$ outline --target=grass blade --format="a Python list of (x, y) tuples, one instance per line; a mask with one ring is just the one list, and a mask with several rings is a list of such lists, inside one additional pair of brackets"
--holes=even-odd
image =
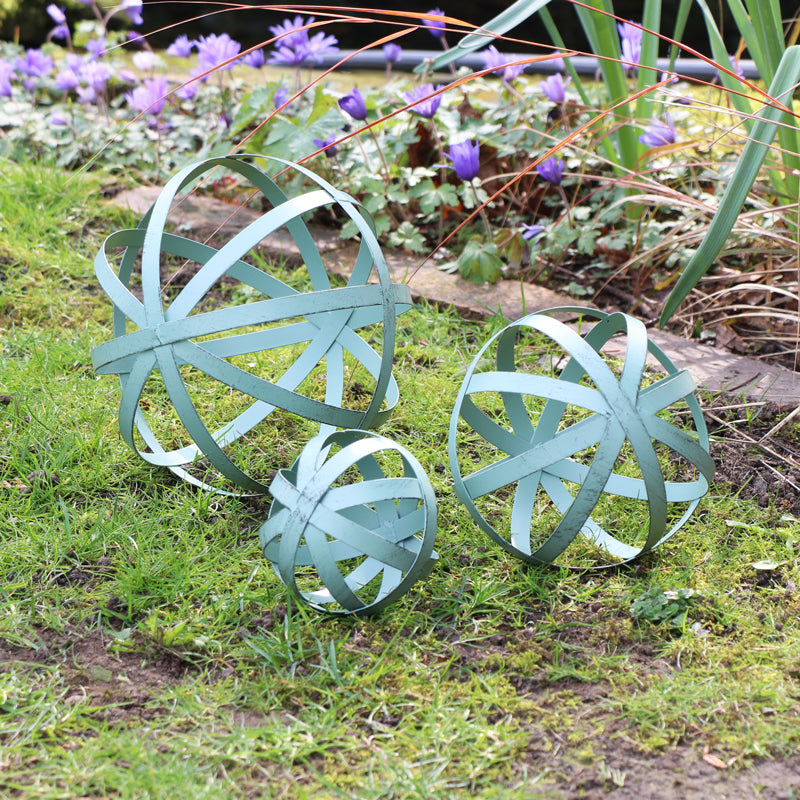
[[(640, 65), (637, 76), (637, 88), (641, 90), (658, 80), (658, 71), (648, 67), (657, 65), (662, 4), (661, 0), (649, 0), (645, 3), (642, 21), (643, 33), (641, 46)], [(637, 101), (636, 110), (636, 118), (647, 120), (652, 116), (652, 101), (649, 95), (644, 95)]]
[(549, 3), (551, 0), (519, 0), (480, 28), (480, 33), (469, 33), (454, 47), (437, 57), (430, 65), (426, 65), (428, 69), (436, 71), (448, 66), (464, 55), (487, 46), (494, 36), (502, 35), (515, 27)]
[[(780, 61), (781, 54), (785, 48), (785, 43), (780, 8), (777, 0), (759, 0), (755, 2), (747, 0), (747, 6), (754, 38), (753, 43), (745, 37), (745, 41), (755, 61), (763, 80), (768, 83), (772, 78)], [(754, 45), (759, 53), (757, 59)], [(729, 4), (735, 1), (729, 0)], [(735, 0), (739, 4), (741, 0)]]
[[(620, 60), (621, 56), (620, 42), (613, 13), (613, 8), (608, 0), (590, 0), (585, 6), (576, 6), (576, 11), (589, 41), (592, 51), (599, 56), (599, 66), (609, 94), (609, 104), (613, 106), (624, 102), (629, 93), (624, 67)], [(626, 172), (635, 170), (638, 153), (638, 143), (635, 130), (628, 124), (623, 124), (617, 132), (619, 162)], [(630, 118), (629, 106), (620, 105), (619, 114), (624, 118)]]
[[(714, 60), (729, 70), (728, 52), (713, 16), (705, 0), (696, 0), (703, 14)], [(719, 74), (723, 86), (730, 91), (730, 98), (737, 111), (743, 115), (749, 115), (751, 111), (749, 100), (741, 95), (742, 85), (734, 75), (720, 69)], [(746, 118), (743, 123), (749, 128), (750, 122)]]

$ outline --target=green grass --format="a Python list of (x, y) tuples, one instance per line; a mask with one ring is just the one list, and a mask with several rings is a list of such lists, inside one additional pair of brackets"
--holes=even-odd
[[(17, 191), (1, 191), (0, 431), (0, 794), (22, 798), (142, 797), (506, 798), (571, 796), (564, 788), (574, 769), (592, 770), (600, 782), (621, 778), (603, 761), (611, 746), (643, 757), (686, 745), (713, 751), (743, 767), (760, 758), (786, 759), (799, 748), (800, 644), (796, 522), (736, 499), (731, 486), (715, 486), (690, 523), (670, 543), (633, 565), (600, 572), (524, 567), (485, 538), (452, 493), (444, 446), (450, 411), (466, 365), (503, 320), (475, 323), (423, 304), (399, 320), (396, 366), (402, 401), (384, 430), (421, 459), (439, 499), (438, 563), (428, 579), (386, 612), (369, 619), (330, 619), (293, 604), (260, 552), (257, 533), (269, 501), (201, 493), (137, 459), (121, 442), (115, 424), (120, 389), (114, 380), (92, 374), (89, 352), (109, 335), (109, 308), (95, 284), (91, 262), (103, 236), (125, 221), (103, 202), (96, 179), (65, 180), (63, 175), (33, 165), (6, 168), (3, 180)], [(694, 589), (683, 620), (633, 618), (631, 604), (647, 590)], [(258, 430), (252, 442), (269, 469), (283, 466), (301, 434), (275, 419)], [(760, 580), (752, 564), (767, 558), (780, 564), (768, 580)]]

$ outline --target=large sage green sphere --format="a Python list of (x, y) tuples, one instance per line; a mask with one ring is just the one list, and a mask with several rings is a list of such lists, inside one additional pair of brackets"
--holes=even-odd
[[(510, 324), (484, 344), (467, 371), (452, 413), (447, 447), (456, 493), (482, 530), (511, 554), (530, 563), (554, 563), (576, 567), (608, 566), (633, 559), (667, 541), (690, 517), (714, 476), (708, 437), (691, 374), (679, 370), (648, 337), (643, 324), (629, 315), (568, 307), (534, 313)], [(580, 329), (566, 325), (555, 317), (561, 313), (580, 317)], [(649, 355), (657, 372), (645, 370)]]
[[(95, 259), (98, 281), (114, 303), (112, 340), (95, 348), (91, 356), (97, 372), (118, 374), (122, 390), (118, 424), (123, 439), (148, 463), (163, 466), (196, 485), (213, 489), (209, 474), (247, 492), (265, 493), (268, 485), (250, 474), (241, 462), (272, 461), (267, 448), (249, 449), (249, 433), (275, 411), (285, 411), (319, 425), (318, 431), (374, 426), (387, 417), (399, 396), (391, 371), (397, 314), (411, 306), (409, 287), (391, 282), (370, 216), (356, 201), (304, 167), (283, 160), (258, 157), (269, 168), (301, 178), (312, 187), (290, 198), (249, 156), (211, 158), (185, 167), (169, 181), (137, 227), (109, 235)], [(218, 247), (168, 230), (170, 212), (187, 190), (230, 173), (250, 183), (265, 212)], [(327, 207), (353, 221), (361, 238), (346, 285), (336, 287), (305, 220), (312, 211)], [(283, 228), (293, 239), (308, 275), (300, 288), (276, 277), (253, 254), (261, 240)], [(189, 273), (190, 279), (178, 289), (171, 288), (172, 276)], [(260, 371), (273, 368), (268, 379)], [(168, 266), (177, 263), (177, 270), (170, 274)]]

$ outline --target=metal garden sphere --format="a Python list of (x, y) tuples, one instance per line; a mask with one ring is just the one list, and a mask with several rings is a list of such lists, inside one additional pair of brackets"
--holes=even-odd
[[(95, 259), (96, 276), (113, 303), (113, 340), (97, 346), (91, 354), (96, 372), (119, 374), (122, 390), (118, 427), (124, 440), (148, 463), (165, 466), (194, 485), (213, 488), (187, 467), (204, 457), (224, 478), (247, 492), (264, 493), (268, 487), (235, 464), (229, 448), (278, 408), (319, 423), (323, 432), (337, 428), (372, 427), (384, 420), (398, 400), (398, 388), (391, 374), (397, 314), (411, 307), (410, 293), (406, 285), (392, 284), (369, 214), (352, 198), (303, 167), (274, 157), (264, 161), (278, 170), (299, 173), (315, 187), (290, 199), (267, 174), (250, 162), (251, 156), (211, 158), (186, 167), (172, 178), (136, 228), (116, 232), (107, 238)], [(270, 209), (218, 248), (164, 230), (177, 193), (221, 168), (235, 172), (250, 182)], [(361, 240), (348, 285), (334, 289), (303, 215), (324, 206), (333, 206), (355, 223)], [(299, 291), (247, 260), (247, 254), (267, 236), (284, 226), (294, 239), (307, 270), (312, 291)], [(240, 393), (232, 418), (219, 424), (189, 391), (185, 377), (194, 370)], [(156, 436), (146, 413), (151, 405), (144, 386), (153, 373), (158, 373), (183, 430), (179, 447)], [(206, 310), (200, 305), (225, 276), (240, 282), (255, 301)], [(167, 303), (161, 261), (170, 256), (199, 265), (199, 270)], [(374, 381), (369, 402), (360, 409), (344, 407), (343, 396), (350, 369), (362, 368), (367, 381)], [(256, 354), (278, 358), (281, 350), (292, 354), (277, 378), (269, 381), (253, 370)], [(357, 332), (365, 327), (380, 344), (380, 353)], [(140, 259), (141, 292), (136, 292), (139, 277), (135, 268)], [(305, 387), (316, 381), (317, 397)]]
[(338, 614), (378, 612), (404, 595), (414, 583), (427, 575), (437, 558), (433, 548), (436, 532), (436, 499), (430, 483), (418, 460), (400, 445), (378, 434), (351, 429), (312, 438), (291, 468), (278, 471), (269, 489), (274, 499), (268, 519), (260, 528), (260, 540), (265, 557), (271, 562), (276, 573), (298, 598), (316, 609)]
[[(685, 523), (708, 488), (714, 472), (706, 429), (690, 373), (679, 370), (647, 336), (643, 323), (623, 313), (607, 314), (593, 309), (567, 307), (533, 313), (507, 326), (484, 345), (466, 372), (451, 418), (447, 449), (456, 492), (480, 527), (508, 552), (530, 563), (548, 563), (581, 553), (572, 542), (579, 536), (602, 549), (609, 558), (598, 564), (595, 554), (579, 555), (581, 566), (608, 566), (635, 558), (664, 542)], [(518, 371), (518, 364), (525, 356), (518, 337), (531, 331), (546, 335), (552, 343), (547, 354), (566, 363), (555, 377)], [(618, 376), (600, 351), (615, 335), (627, 334), (623, 365)], [(680, 401), (694, 424), (694, 436), (675, 426), (662, 413)], [(582, 322), (598, 320), (584, 336), (554, 318), (559, 311), (582, 315)], [(668, 375), (649, 383), (644, 366), (649, 352)], [(462, 466), (471, 460), (484, 464), (471, 474), (462, 474)], [(496, 349), (496, 369), (479, 371)], [(509, 530), (498, 530), (497, 520), (505, 513)], [(664, 469), (676, 472), (665, 481)]]

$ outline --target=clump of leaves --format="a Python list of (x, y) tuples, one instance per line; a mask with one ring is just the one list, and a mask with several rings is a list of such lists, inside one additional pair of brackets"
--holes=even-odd
[(638, 621), (645, 621), (678, 629), (685, 627), (690, 606), (699, 597), (694, 589), (684, 588), (669, 589), (657, 586), (649, 589), (634, 600), (631, 605), (631, 616)]

